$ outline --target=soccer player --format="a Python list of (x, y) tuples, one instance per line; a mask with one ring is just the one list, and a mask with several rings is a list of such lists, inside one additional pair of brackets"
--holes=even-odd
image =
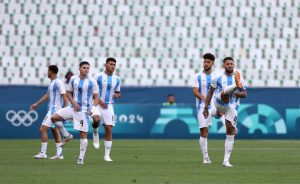
[[(120, 91), (121, 81), (119, 77), (114, 74), (115, 69), (116, 65), (116, 60), (113, 58), (107, 58), (105, 65), (105, 71), (96, 75), (95, 77), (98, 84), (100, 93), (99, 96), (99, 100), (98, 111), (95, 111), (95, 114), (100, 113), (102, 120), (102, 124), (104, 125), (105, 133), (105, 142), (104, 140), (105, 151), (104, 160), (109, 162), (110, 161), (114, 161), (110, 157), (110, 152), (112, 145), (112, 129), (115, 124), (114, 108), (113, 107), (114, 99), (118, 99), (121, 95)], [(94, 143), (93, 144), (96, 149), (100, 148), (99, 139), (99, 135), (98, 130), (99, 126), (99, 122), (93, 122), (92, 127), (93, 125), (93, 139)]]
[[(61, 145), (62, 144), (59, 129), (55, 127), (50, 118), (56, 111), (67, 105), (67, 101), (66, 92), (64, 84), (57, 76), (58, 71), (58, 67), (54, 65), (50, 65), (48, 68), (48, 77), (51, 81), (49, 85), (48, 84), (48, 89), (47, 93), (42, 96), (39, 100), (30, 106), (30, 110), (34, 110), (42, 103), (48, 99), (49, 99), (48, 107), (48, 111), (40, 127), (41, 137), (41, 149), (39, 153), (33, 157), (36, 159), (46, 159), (47, 157), (46, 151), (47, 149), (48, 137), (47, 132), (48, 128), (51, 128), (53, 136), (54, 136), (56, 144), (56, 155), (50, 158), (51, 159), (63, 159), (63, 157)], [(63, 122), (58, 122), (61, 123)]]
[[(199, 143), (203, 158), (203, 164), (209, 164), (212, 162), (211, 161), (208, 154), (208, 147), (207, 143), (208, 133), (208, 128), (212, 123), (212, 118), (210, 114), (207, 119), (202, 114), (205, 103), (206, 96), (209, 90), (211, 83), (212, 79), (216, 76), (215, 75), (212, 71), (212, 68), (214, 64), (215, 57), (212, 53), (207, 53), (203, 55), (203, 71), (201, 71), (195, 75), (194, 74), (193, 81), (193, 92), (196, 99), (197, 117), (200, 130), (200, 134)], [(209, 105), (208, 108), (211, 109), (211, 105)]]
[(212, 81), (211, 86), (208, 93), (206, 98), (205, 103), (203, 114), (205, 118), (209, 118), (209, 111), (208, 111), (211, 100), (214, 93), (215, 89), (217, 89), (218, 95), (214, 99), (214, 104), (217, 112), (211, 112), (211, 115), (221, 116), (225, 115), (226, 136), (225, 147), (225, 151), (223, 163), (223, 166), (228, 167), (232, 167), (229, 161), (231, 153), (233, 148), (234, 142), (234, 137), (237, 132), (237, 126), (236, 128), (237, 120), (237, 110), (239, 103), (239, 98), (245, 98), (247, 94), (244, 80), (242, 78), (239, 72), (234, 70), (235, 65), (232, 57), (226, 57), (223, 61), (224, 72), (222, 73)]
[[(99, 100), (98, 97), (98, 92), (99, 94), (98, 87), (96, 81), (88, 76), (90, 65), (87, 61), (82, 61), (79, 66), (79, 70), (80, 74), (72, 76), (70, 80), (69, 84), (67, 88), (67, 96), (71, 104), (71, 105), (57, 111), (51, 118), (52, 122), (54, 122), (56, 126), (61, 126), (56, 122), (66, 120), (73, 119), (74, 125), (74, 129), (79, 130), (80, 132), (80, 153), (76, 164), (84, 164), (84, 158), (88, 143), (87, 135), (88, 129), (88, 125), (89, 121), (88, 116), (92, 108), (92, 105), (94, 105), (93, 109), (97, 108), (95, 106), (97, 105)], [(95, 122), (100, 121), (100, 117), (96, 115), (92, 117)], [(93, 99), (94, 99), (94, 104), (92, 104)]]

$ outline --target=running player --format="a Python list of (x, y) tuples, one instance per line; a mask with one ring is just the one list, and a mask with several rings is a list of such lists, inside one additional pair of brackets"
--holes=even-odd
[[(50, 118), (56, 111), (67, 105), (67, 101), (66, 92), (64, 84), (57, 76), (58, 71), (58, 67), (54, 65), (50, 65), (48, 68), (48, 77), (51, 81), (49, 85), (48, 84), (48, 89), (47, 93), (42, 96), (39, 100), (30, 106), (30, 110), (34, 110), (42, 103), (48, 99), (49, 99), (48, 107), (48, 111), (46, 116), (43, 121), (40, 127), (41, 137), (41, 148), (40, 152), (36, 155), (33, 157), (36, 159), (46, 159), (47, 157), (46, 150), (47, 152), (48, 137), (47, 132), (48, 128), (51, 128), (52, 133), (55, 139), (56, 145), (56, 155), (50, 158), (51, 159), (63, 159), (63, 157), (61, 145), (62, 144), (59, 129), (55, 127)], [(61, 122), (57, 122), (61, 124), (63, 123)]]

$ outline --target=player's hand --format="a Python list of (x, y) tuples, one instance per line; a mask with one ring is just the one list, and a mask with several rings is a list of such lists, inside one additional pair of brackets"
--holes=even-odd
[(120, 98), (121, 94), (119, 93), (114, 93), (113, 98), (117, 99)]
[(80, 106), (75, 102), (76, 103), (72, 103), (73, 107), (75, 111), (79, 111), (80, 110)]
[(37, 105), (39, 104), (35, 103), (34, 104), (30, 106), (30, 110), (33, 111), (31, 110), (35, 110), (35, 108), (39, 106)]
[(209, 108), (204, 108), (203, 114), (205, 118), (206, 119), (207, 119), (209, 114), (208, 109)]
[(107, 109), (107, 105), (102, 101), (100, 99), (99, 104), (103, 109)]

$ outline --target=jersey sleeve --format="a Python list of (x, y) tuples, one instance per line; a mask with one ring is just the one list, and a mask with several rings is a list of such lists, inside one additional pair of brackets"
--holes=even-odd
[(61, 95), (66, 93), (66, 91), (64, 83), (60, 80), (58, 80), (58, 90)]
[(97, 83), (95, 79), (94, 78), (90, 79), (92, 80), (92, 85), (93, 83), (92, 90), (93, 94), (98, 94), (99, 92), (99, 88)]
[(192, 87), (196, 87), (199, 88), (198, 74), (197, 76), (197, 74), (193, 76), (192, 81)]
[(94, 76), (94, 80), (96, 81), (97, 84), (98, 82), (99, 74), (97, 74)]
[(121, 86), (121, 80), (118, 76), (117, 81), (117, 82), (116, 86), (115, 91), (120, 92)]
[(214, 77), (211, 82), (211, 87), (212, 87), (216, 89), (217, 87), (217, 83), (218, 77)]

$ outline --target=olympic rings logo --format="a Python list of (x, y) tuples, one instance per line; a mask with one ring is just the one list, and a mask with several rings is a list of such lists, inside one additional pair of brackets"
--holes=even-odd
[(6, 114), (6, 119), (10, 122), (11, 122), (13, 126), (18, 127), (23, 124), (24, 126), (29, 127), (34, 122), (38, 119), (38, 113), (35, 111), (31, 111), (27, 112), (23, 110), (21, 110), (17, 112), (13, 110), (8, 110)]

